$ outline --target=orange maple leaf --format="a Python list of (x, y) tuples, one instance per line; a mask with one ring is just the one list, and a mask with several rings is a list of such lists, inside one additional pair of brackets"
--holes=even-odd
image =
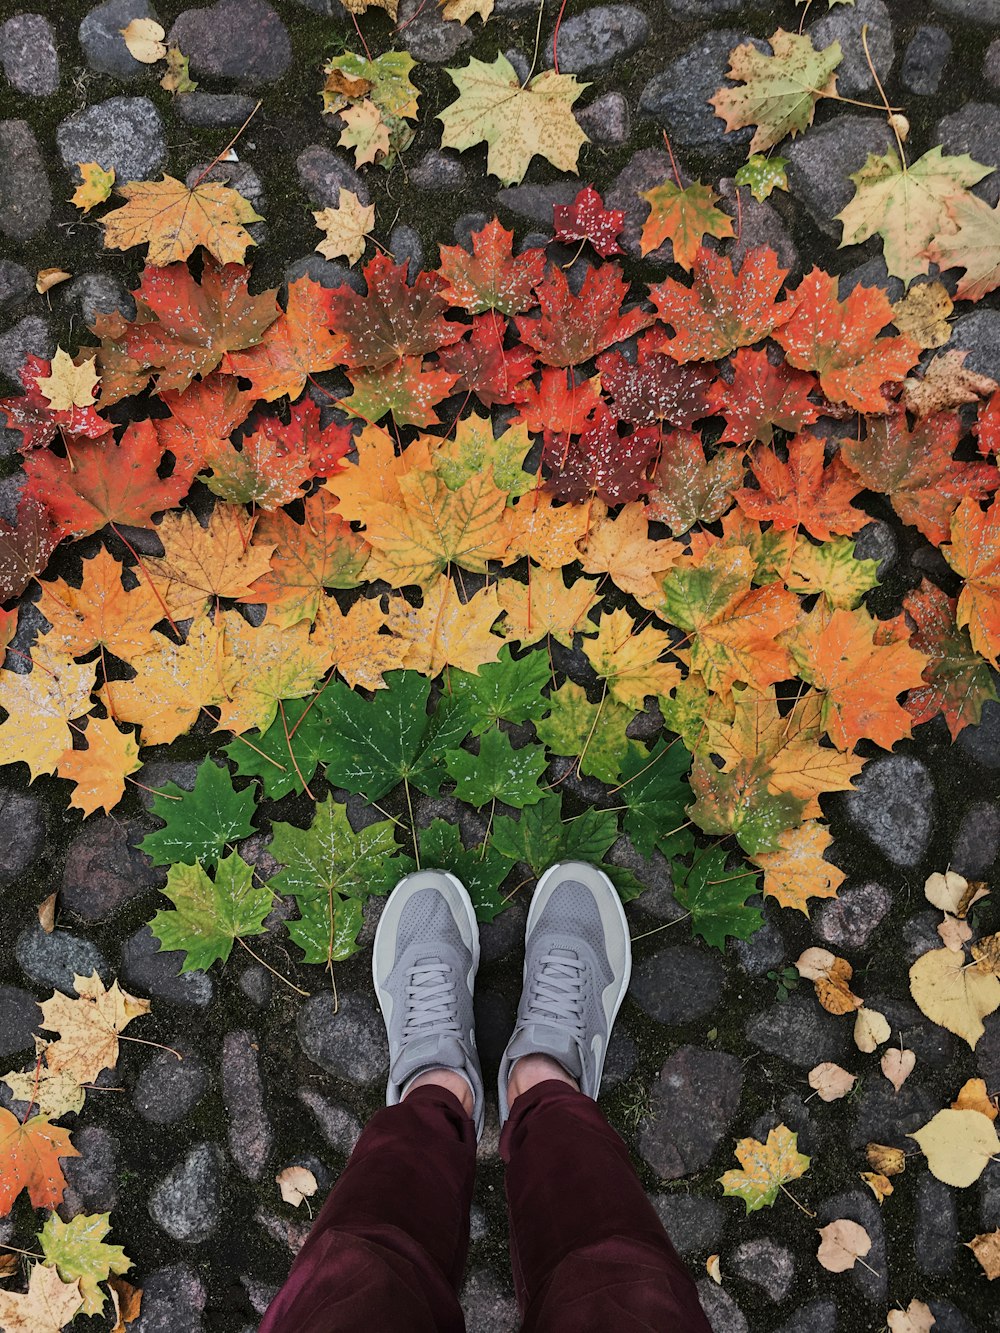
[(760, 489), (740, 488), (733, 497), (747, 514), (760, 520), (770, 520), (778, 531), (802, 527), (819, 541), (828, 541), (835, 534), (853, 534), (868, 521), (868, 516), (852, 506), (851, 501), (863, 488), (837, 455), (824, 467), (824, 442), (810, 432), (803, 432), (788, 442), (788, 463), (781, 461), (770, 447), (758, 445), (751, 454), (750, 465)]
[(200, 614), (223, 598), (251, 601), (255, 598), (251, 585), (269, 570), (272, 547), (260, 542), (251, 545), (253, 521), (240, 505), (218, 504), (210, 515), (207, 526), (203, 527), (191, 509), (166, 515), (156, 532), (165, 550), (163, 557), (146, 559), (142, 566), (143, 573), (173, 618), (179, 620)]
[(404, 667), (411, 641), (399, 633), (381, 632), (388, 629), (388, 618), (378, 598), (360, 599), (344, 614), (333, 597), (324, 597), (319, 606), (313, 637), (324, 644), (332, 664), (350, 687), (374, 690), (388, 687), (383, 673)]
[(808, 899), (835, 897), (846, 873), (824, 859), (824, 852), (833, 840), (827, 828), (815, 820), (808, 820), (800, 826), (782, 831), (777, 837), (779, 850), (750, 857), (754, 864), (764, 870), (763, 890), (765, 897), (773, 897), (780, 906), (795, 909), (809, 916)]
[(9, 1111), (0, 1106), (0, 1216), (7, 1216), (22, 1189), (27, 1189), (32, 1207), (53, 1209), (61, 1202), (67, 1184), (59, 1159), (82, 1155), (71, 1144), (69, 1130), (51, 1124), (46, 1116), (35, 1115), (22, 1123)]
[(502, 579), (498, 585), (498, 602), (506, 614), (505, 629), (509, 638), (527, 646), (548, 635), (567, 647), (571, 646), (574, 632), (596, 632), (596, 625), (586, 619), (588, 612), (599, 603), (595, 584), (586, 579), (579, 579), (567, 589), (561, 570), (532, 569), (525, 584), (509, 579)]
[(112, 720), (90, 717), (85, 734), (87, 748), (66, 750), (57, 764), (57, 774), (76, 783), (69, 803), (87, 816), (100, 807), (109, 812), (121, 801), (125, 790), (125, 777), (141, 767), (138, 744), (134, 735), (120, 731)]
[(482, 664), (496, 660), (504, 640), (489, 631), (501, 613), (495, 583), (462, 602), (453, 581), (439, 576), (424, 592), (421, 606), (417, 609), (400, 597), (390, 600), (387, 622), (390, 630), (405, 637), (409, 643), (403, 663), (405, 667), (433, 677), (450, 665), (469, 672), (476, 672)]
[(506, 512), (505, 519), (509, 536), (508, 561), (526, 555), (547, 570), (558, 570), (579, 557), (578, 543), (585, 538), (592, 525), (597, 523), (607, 512), (603, 502), (595, 499), (585, 504), (556, 504), (547, 492), (534, 490), (521, 497), (517, 504)]
[(289, 284), (286, 308), (253, 346), (245, 350), (233, 351), (226, 357), (225, 370), (250, 380), (256, 396), (270, 402), (286, 394), (294, 399), (302, 392), (309, 376), (332, 368), (338, 363), (346, 341), (343, 335), (331, 328), (331, 293), (320, 284), (304, 276)]
[(150, 650), (150, 628), (167, 614), (163, 603), (145, 581), (127, 591), (122, 582), (123, 566), (103, 547), (96, 555), (83, 561), (82, 581), (78, 589), (64, 580), (41, 581), (42, 597), (40, 608), (52, 627), (46, 639), (50, 646), (70, 656), (81, 656), (99, 645), (128, 662)]
[(671, 649), (671, 641), (667, 634), (652, 627), (638, 629), (627, 611), (616, 610), (602, 614), (597, 636), (584, 642), (584, 652), (597, 674), (607, 681), (607, 687), (612, 697), (637, 709), (644, 708), (646, 696), (666, 696), (682, 679), (676, 663), (660, 661), (664, 653)]
[(961, 501), (953, 518), (951, 528), (951, 544), (942, 547), (942, 553), (954, 571), (965, 580), (957, 604), (957, 624), (968, 627), (973, 647), (996, 666), (1000, 666), (1000, 499), (995, 499), (986, 513), (969, 497)]
[(99, 694), (111, 713), (117, 720), (141, 724), (143, 745), (169, 743), (188, 730), (197, 720), (204, 707), (221, 704), (227, 698), (224, 680), (223, 638), (221, 629), (205, 616), (197, 618), (188, 631), (185, 641), (180, 643), (154, 632), (151, 636), (151, 650), (136, 662), (139, 673), (135, 679), (107, 681)]

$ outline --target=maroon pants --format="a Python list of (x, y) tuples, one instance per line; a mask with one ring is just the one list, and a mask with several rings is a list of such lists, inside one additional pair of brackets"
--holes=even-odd
[[(458, 1297), (467, 1253), (476, 1150), (474, 1125), (456, 1098), (446, 1090), (424, 1085), (414, 1090), (401, 1104), (379, 1111), (368, 1123), (282, 1288), (266, 1313), (259, 1333), (460, 1333), (465, 1326)], [(692, 1281), (662, 1227), (630, 1163), (625, 1146), (593, 1101), (560, 1081), (546, 1081), (518, 1097), (499, 1144), (506, 1171), (512, 1270), (525, 1333), (710, 1333)]]

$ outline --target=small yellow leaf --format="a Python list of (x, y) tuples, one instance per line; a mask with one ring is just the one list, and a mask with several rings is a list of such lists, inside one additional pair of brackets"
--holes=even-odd
[(875, 1172), (861, 1172), (860, 1177), (875, 1195), (877, 1201), (880, 1205), (885, 1198), (893, 1193), (892, 1183), (886, 1175)]
[(620, 702), (642, 710), (647, 696), (666, 696), (682, 679), (677, 664), (660, 661), (661, 656), (671, 648), (670, 638), (666, 633), (648, 626), (638, 629), (626, 609), (619, 609), (602, 615), (596, 638), (584, 642), (584, 652), (597, 674), (606, 680), (609, 693)]
[(911, 966), (909, 974), (911, 995), (922, 1012), (934, 1022), (961, 1037), (974, 1049), (985, 1030), (982, 1019), (1000, 1007), (1000, 980), (973, 967), (966, 967), (964, 953), (946, 948), (926, 952)]
[(941, 282), (935, 281), (911, 287), (907, 295), (893, 306), (893, 322), (900, 333), (908, 337), (923, 349), (936, 348), (947, 343), (951, 335), (951, 327), (948, 321), (954, 307), (951, 297)]
[(823, 1062), (812, 1069), (808, 1076), (809, 1086), (814, 1089), (824, 1102), (834, 1101), (844, 1096), (852, 1090), (857, 1081), (855, 1076), (833, 1062)]
[(722, 1280), (720, 1258), (718, 1254), (711, 1254), (706, 1261), (706, 1271), (708, 1275), (717, 1285), (721, 1285)]
[(930, 1172), (945, 1184), (963, 1188), (975, 1182), (985, 1169), (991, 1157), (1000, 1151), (1000, 1141), (993, 1123), (987, 1116), (975, 1110), (959, 1110), (948, 1108), (939, 1112), (921, 1129), (907, 1137), (914, 1138), (926, 1156)]
[(924, 890), (927, 900), (934, 906), (945, 912), (960, 918), (964, 918), (969, 908), (988, 892), (985, 885), (977, 883), (971, 883), (962, 876), (952, 871), (947, 871), (943, 874), (935, 872), (929, 876), (925, 883)]
[(70, 202), (85, 213), (109, 199), (116, 175), (114, 167), (106, 171), (96, 162), (76, 164), (81, 177), (81, 182), (76, 188)]
[(345, 126), (341, 133), (339, 143), (341, 147), (353, 149), (356, 166), (377, 162), (390, 152), (389, 130), (380, 110), (370, 98), (360, 102), (349, 105), (340, 114)]
[(73, 1074), (63, 1072), (55, 1073), (44, 1065), (37, 1070), (33, 1069), (23, 1073), (13, 1072), (3, 1075), (3, 1081), (7, 1083), (16, 1099), (33, 1105), (36, 1113), (54, 1119), (70, 1113), (79, 1113), (83, 1108), (86, 1094), (84, 1088)]
[(869, 1143), (866, 1148), (866, 1155), (868, 1163), (876, 1172), (889, 1176), (900, 1174), (905, 1170), (905, 1155), (902, 1150), (891, 1146), (874, 1143)]
[(960, 952), (965, 944), (972, 938), (973, 931), (966, 921), (946, 914), (945, 919), (937, 925), (937, 931), (945, 947), (951, 950)]
[(982, 1267), (988, 1280), (993, 1280), (1000, 1277), (1000, 1229), (990, 1233), (985, 1233), (975, 1236), (972, 1241), (966, 1243), (971, 1250)]
[(847, 1219), (839, 1219), (818, 1230), (822, 1241), (817, 1254), (818, 1262), (827, 1270), (833, 1272), (842, 1272), (853, 1268), (856, 1262), (868, 1254), (871, 1248), (871, 1240), (866, 1230), (857, 1223)]
[(194, 91), (198, 85), (190, 76), (189, 67), (189, 57), (183, 55), (177, 46), (171, 46), (166, 53), (167, 70), (160, 81), (160, 86), (166, 91), (172, 94), (188, 93)]
[(881, 1068), (884, 1075), (892, 1084), (897, 1093), (915, 1066), (916, 1056), (912, 1050), (894, 1048), (881, 1055)]
[(100, 219), (105, 229), (104, 243), (107, 249), (126, 249), (148, 243), (147, 263), (157, 268), (185, 259), (201, 244), (223, 265), (244, 263), (247, 248), (255, 243), (244, 225), (263, 220), (251, 204), (233, 188), (220, 184), (203, 182), (190, 186), (165, 174), (160, 181), (136, 181), (121, 186), (119, 192), (127, 203)]
[(27, 1293), (0, 1292), (0, 1327), (7, 1333), (58, 1333), (72, 1320), (82, 1304), (79, 1279), (65, 1284), (55, 1269), (36, 1262), (31, 1269)]
[(440, 0), (440, 5), (443, 18), (465, 24), (474, 14), (478, 14), (484, 22), (489, 18), (493, 11), (495, 0)]
[(303, 1167), (294, 1165), (284, 1168), (275, 1178), (283, 1200), (295, 1207), (300, 1206), (304, 1199), (312, 1196), (317, 1192), (318, 1186), (315, 1176), (311, 1171)]
[(44, 294), (55, 286), (72, 278), (73, 274), (57, 267), (50, 267), (39, 270), (36, 279), (36, 291), (40, 294)]
[(50, 374), (37, 380), (38, 389), (48, 401), (52, 411), (67, 411), (77, 407), (91, 406), (95, 401), (95, 391), (99, 378), (96, 368), (96, 359), (92, 357), (76, 365), (68, 353), (58, 347), (51, 361)]
[(976, 967), (979, 972), (994, 976), (1000, 976), (1000, 932), (984, 937), (972, 945), (971, 950), (972, 955), (976, 962)]
[(51, 934), (55, 926), (56, 907), (58, 894), (53, 892), (40, 903), (37, 910), (38, 920), (45, 934)]
[(891, 1333), (929, 1333), (936, 1321), (934, 1315), (926, 1303), (914, 1298), (905, 1310), (893, 1310), (887, 1314), (887, 1322)]
[(167, 50), (165, 42), (165, 30), (158, 22), (149, 18), (135, 18), (124, 28), (119, 30), (125, 41), (126, 46), (134, 59), (145, 64), (151, 64), (165, 57)]
[(953, 1109), (975, 1110), (995, 1121), (998, 1115), (997, 1098), (989, 1096), (986, 1083), (982, 1078), (970, 1078), (960, 1090), (957, 1098), (952, 1104)]
[(854, 971), (847, 960), (834, 955), (828, 950), (814, 947), (803, 951), (795, 965), (801, 977), (813, 981), (817, 998), (825, 1010), (836, 1015), (852, 1012), (862, 1007), (862, 1000), (851, 992), (849, 983)]
[(854, 1029), (854, 1039), (857, 1046), (862, 1052), (871, 1053), (883, 1042), (889, 1039), (892, 1030), (884, 1015), (878, 1011), (863, 1006), (858, 1009)]
[(91, 1082), (102, 1070), (117, 1064), (120, 1032), (135, 1018), (150, 1012), (150, 1001), (123, 992), (116, 981), (107, 991), (96, 972), (89, 977), (75, 975), (73, 981), (78, 997), (71, 997), (56, 991), (50, 999), (41, 1003), (42, 1016), (41, 1027), (60, 1036), (46, 1048), (46, 1060), (50, 1070), (69, 1074), (80, 1082)]
[(364, 252), (367, 237), (375, 224), (375, 207), (362, 205), (358, 196), (349, 190), (340, 189), (338, 206), (312, 212), (317, 226), (326, 236), (314, 248), (327, 259), (345, 256), (349, 265), (355, 264)]

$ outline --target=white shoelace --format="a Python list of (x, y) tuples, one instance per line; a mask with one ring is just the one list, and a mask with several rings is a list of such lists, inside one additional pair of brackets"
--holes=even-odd
[(402, 1037), (404, 1041), (429, 1032), (459, 1032), (456, 978), (452, 967), (433, 959), (423, 959), (409, 969), (406, 988), (406, 1009)]
[(582, 1038), (584, 1027), (583, 1011), (585, 994), (585, 964), (578, 959), (560, 954), (552, 954), (541, 957), (539, 970), (532, 979), (529, 1000), (528, 1019), (547, 1019), (572, 1026), (577, 1036)]

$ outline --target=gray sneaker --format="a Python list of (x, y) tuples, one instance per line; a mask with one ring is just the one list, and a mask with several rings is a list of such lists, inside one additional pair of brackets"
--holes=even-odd
[(597, 1099), (612, 1025), (628, 988), (631, 971), (631, 942), (621, 901), (609, 876), (589, 863), (569, 861), (554, 865), (543, 874), (535, 889), (527, 917), (523, 987), (515, 1029), (501, 1061), (499, 1076), (499, 1098), (501, 1126), (508, 1116), (507, 1083), (513, 1062), (524, 1055), (541, 1054), (555, 1058), (578, 1082), (584, 1094)]
[(477, 1137), (482, 1135), (484, 1116), (484, 1090), (475, 1039), (473, 1008), (474, 981), (480, 958), (479, 926), (467, 890), (453, 874), (436, 870), (422, 870), (404, 877), (391, 893), (378, 924), (373, 946), (372, 973), (377, 997), (385, 1022), (389, 1044), (388, 1106), (399, 1102), (407, 1085), (421, 1073), (433, 1068), (446, 1068), (463, 1074), (472, 1086)]

